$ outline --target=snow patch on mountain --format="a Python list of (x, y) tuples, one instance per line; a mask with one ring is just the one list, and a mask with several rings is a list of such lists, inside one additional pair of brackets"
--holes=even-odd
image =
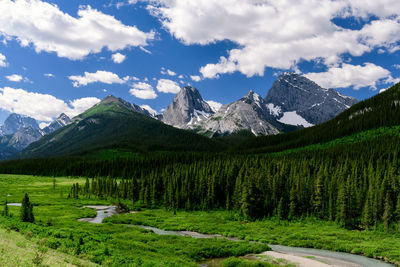
[(206, 100), (205, 102), (210, 106), (214, 113), (218, 111), (223, 105), (221, 103), (211, 100)]
[(284, 112), (282, 117), (278, 120), (279, 122), (284, 123), (289, 125), (300, 126), (308, 127), (315, 126), (304, 119), (304, 118), (299, 115), (298, 115), (296, 111), (292, 111), (290, 112)]

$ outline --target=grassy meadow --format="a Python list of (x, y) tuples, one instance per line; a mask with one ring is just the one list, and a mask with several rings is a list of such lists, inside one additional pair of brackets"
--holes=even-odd
[[(20, 203), (25, 193), (29, 194), (30, 200), (34, 206), (35, 224), (22, 223), (19, 217), (20, 207), (9, 206), (10, 217), (0, 216), (0, 235), (4, 241), (0, 244), (0, 251), (4, 252), (0, 258), (0, 265), (24, 266), (37, 265), (57, 266), (62, 265), (91, 266), (87, 263), (109, 266), (197, 266), (197, 262), (210, 258), (215, 258), (244, 255), (250, 253), (258, 253), (269, 249), (267, 245), (245, 242), (236, 242), (220, 239), (210, 239), (204, 240), (187, 237), (171, 236), (159, 236), (150, 231), (138, 228), (108, 223), (104, 224), (93, 224), (85, 222), (78, 222), (77, 219), (84, 217), (94, 217), (97, 213), (91, 209), (81, 207), (85, 205), (107, 205), (117, 202), (112, 199), (79, 199), (67, 198), (72, 184), (78, 182), (83, 184), (86, 179), (78, 178), (62, 178), (40, 177), (17, 175), (0, 175), (0, 211), (3, 211), (6, 198), (9, 203), (15, 202)], [(42, 258), (40, 264), (34, 261), (36, 251)], [(13, 250), (7, 249), (4, 243), (11, 242), (10, 248), (14, 247), (23, 248)], [(25, 248), (30, 253), (22, 253)], [(66, 255), (58, 257), (53, 255)], [(63, 264), (55, 260), (63, 261)]]
[(237, 237), (249, 241), (257, 241), (270, 244), (278, 244), (292, 246), (316, 248), (358, 254), (373, 258), (379, 258), (400, 265), (400, 229), (392, 229), (391, 233), (386, 233), (383, 226), (379, 225), (376, 229), (367, 231), (353, 230), (349, 230), (340, 227), (334, 222), (323, 221), (313, 218), (306, 218), (299, 220), (290, 222), (286, 221), (280, 221), (274, 218), (252, 221), (245, 220), (237, 213), (225, 211), (194, 211), (190, 212), (182, 211), (178, 211), (174, 217), (171, 212), (163, 210), (146, 210), (136, 214), (126, 214), (115, 217), (107, 218), (106, 221), (114, 223), (125, 223), (146, 225), (160, 228), (166, 230), (188, 230), (211, 234), (221, 234), (228, 237)]

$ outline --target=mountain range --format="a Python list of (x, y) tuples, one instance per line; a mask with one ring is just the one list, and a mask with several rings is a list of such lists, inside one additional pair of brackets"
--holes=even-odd
[(273, 135), (288, 132), (322, 123), (331, 119), (358, 102), (356, 99), (342, 95), (333, 89), (325, 89), (310, 80), (295, 73), (283, 73), (274, 83), (264, 98), (251, 90), (242, 98), (232, 103), (224, 105), (218, 109), (204, 100), (196, 88), (189, 86), (183, 87), (163, 114), (156, 115), (139, 106), (109, 95), (98, 104), (71, 120), (67, 115), (62, 114), (53, 122), (45, 128), (40, 129), (37, 122), (32, 118), (15, 114), (11, 114), (0, 128), (0, 155), (2, 159), (12, 157), (24, 149), (22, 155), (26, 157), (35, 156), (77, 154), (107, 147), (128, 147), (133, 150), (146, 151), (157, 149), (166, 150), (189, 150), (198, 144), (198, 148), (211, 150), (224, 145), (219, 142), (202, 137), (201, 135), (209, 137), (227, 136), (244, 131), (256, 136)]
[(30, 117), (13, 113), (9, 115), (2, 126), (0, 126), (0, 159), (8, 158), (13, 156), (24, 149), (30, 144), (38, 140), (45, 135), (51, 133), (56, 130), (65, 126), (70, 122), (70, 118), (66, 115), (62, 114), (55, 120), (47, 126), (42, 129), (39, 126), (36, 120)]
[(307, 78), (294, 73), (287, 72), (279, 76), (264, 98), (250, 90), (246, 95), (237, 101), (223, 106), (218, 110), (213, 110), (206, 101), (204, 101), (197, 89), (189, 86), (182, 89), (175, 97), (172, 103), (160, 117), (163, 122), (178, 128), (194, 130), (199, 133), (214, 137), (227, 135), (244, 130), (250, 131), (255, 135), (273, 135), (283, 132), (291, 131), (300, 127), (308, 127), (328, 121), (359, 101), (351, 97), (342, 95), (334, 89), (326, 89), (321, 87)]

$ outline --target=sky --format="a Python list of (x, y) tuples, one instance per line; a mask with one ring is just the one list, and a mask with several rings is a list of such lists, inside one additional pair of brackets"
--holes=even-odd
[(264, 97), (274, 81), (282, 72), (291, 71), (305, 76), (326, 88), (334, 88), (343, 94), (362, 100), (372, 96), (400, 81), (400, 1), (396, 0), (170, 0), (88, 0), (72, 1), (50, 0), (0, 0), (0, 124), (12, 112), (35, 118), (44, 126), (63, 112), (72, 118), (111, 94), (160, 113), (168, 106), (182, 86), (190, 85), (198, 88), (204, 99), (226, 104), (235, 101), (243, 96), (251, 89)]

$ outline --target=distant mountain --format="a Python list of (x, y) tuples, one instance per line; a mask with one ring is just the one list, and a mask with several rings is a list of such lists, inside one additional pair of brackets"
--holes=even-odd
[(24, 116), (17, 114), (13, 113), (5, 120), (4, 125), (0, 127), (0, 159), (5, 159), (15, 157), (16, 155), (30, 144), (38, 140), (45, 135), (51, 133), (56, 130), (66, 125), (70, 120), (68, 116), (64, 114), (62, 114), (54, 121), (48, 126), (43, 129), (40, 129), (36, 120), (30, 117)]
[(179, 128), (192, 128), (200, 122), (206, 119), (215, 113), (208, 103), (204, 101), (199, 92), (195, 87), (187, 86), (182, 88), (178, 94), (174, 97), (173, 101), (165, 111), (162, 115), (161, 120), (165, 123), (173, 126)]
[(71, 120), (66, 114), (62, 113), (63, 114), (60, 114), (58, 118), (49, 125), (46, 127), (42, 129), (43, 133), (45, 134), (49, 134), (67, 125)]
[(102, 101), (78, 116), (74, 117), (68, 125), (54, 132), (43, 137), (38, 141), (31, 144), (23, 151), (22, 157), (44, 157), (74, 155), (79, 155), (107, 148), (121, 148), (133, 151), (154, 151), (158, 150), (165, 151), (175, 150), (194, 151), (213, 151), (221, 147), (219, 143), (189, 131), (181, 130), (165, 124), (151, 117), (148, 111), (141, 108), (122, 99), (112, 96), (108, 96)]
[(240, 151), (246, 150), (249, 152), (256, 152), (265, 153), (281, 151), (309, 145), (322, 143), (368, 130), (383, 127), (400, 125), (400, 82), (389, 89), (370, 98), (360, 102), (347, 109), (334, 118), (324, 123), (308, 128), (286, 134), (273, 136), (265, 136), (246, 140), (236, 148)]
[(333, 89), (324, 89), (305, 77), (288, 72), (281, 75), (275, 82), (264, 99), (252, 91), (238, 101), (219, 107), (211, 107), (201, 96), (196, 88), (188, 86), (181, 89), (165, 112), (157, 118), (165, 123), (178, 128), (191, 129), (208, 136), (225, 136), (245, 130), (249, 131), (256, 135), (273, 135), (282, 132), (292, 131), (300, 127), (309, 127), (331, 119), (359, 101), (351, 97), (342, 95)]
[(0, 128), (0, 136), (8, 135), (16, 133), (18, 131), (23, 128), (28, 127), (39, 130), (39, 127), (35, 119), (34, 119), (30, 117), (24, 116), (17, 114), (13, 113), (6, 119), (4, 123)]
[(300, 125), (307, 127), (325, 122), (335, 117), (342, 112), (358, 102), (357, 100), (351, 97), (342, 95), (334, 89), (324, 89), (312, 81), (305, 77), (292, 73), (286, 72), (278, 77), (269, 91), (265, 98), (266, 104), (271, 114), (280, 122), (293, 125)]
[(212, 136), (219, 136), (228, 135), (244, 130), (250, 131), (255, 135), (265, 135), (278, 134), (282, 129), (282, 124), (276, 122), (274, 117), (269, 112), (262, 97), (250, 90), (247, 95), (237, 101), (227, 105), (222, 106), (216, 113), (199, 124), (198, 131), (204, 134), (208, 134)]

